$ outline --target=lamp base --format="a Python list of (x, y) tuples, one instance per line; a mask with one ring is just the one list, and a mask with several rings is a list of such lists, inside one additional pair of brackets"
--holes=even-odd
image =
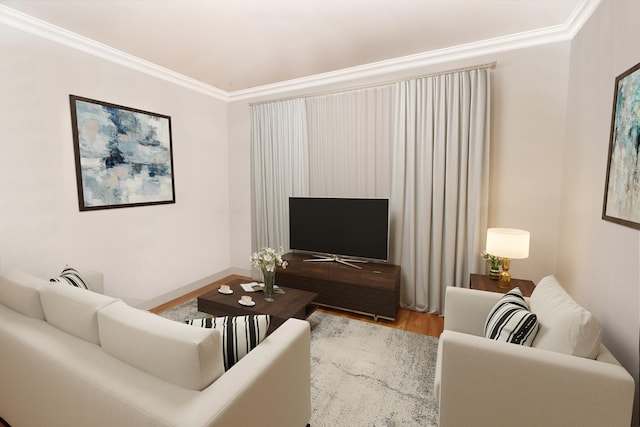
[(508, 258), (503, 258), (503, 262), (502, 267), (503, 271), (500, 273), (500, 277), (498, 285), (501, 288), (507, 289), (511, 287), (510, 280), (511, 282), (511, 276), (509, 272), (510, 264), (510, 259)]
[(507, 289), (511, 287), (510, 280), (511, 282), (511, 276), (509, 272), (508, 271), (504, 271), (500, 273), (500, 277), (499, 279), (498, 286), (501, 288)]

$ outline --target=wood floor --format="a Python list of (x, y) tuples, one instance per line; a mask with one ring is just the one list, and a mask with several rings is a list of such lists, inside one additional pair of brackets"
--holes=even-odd
[[(422, 313), (400, 308), (395, 321), (380, 319), (376, 321), (370, 316), (361, 315), (343, 311), (320, 307), (316, 310), (323, 312), (345, 317), (412, 332), (438, 337), (443, 330), (444, 324), (444, 319), (439, 316), (426, 313)], [(155, 313), (160, 313), (205, 293), (218, 288), (222, 284), (224, 284), (236, 279), (244, 279), (250, 281), (248, 277), (233, 275), (227, 277), (154, 308), (149, 311)]]

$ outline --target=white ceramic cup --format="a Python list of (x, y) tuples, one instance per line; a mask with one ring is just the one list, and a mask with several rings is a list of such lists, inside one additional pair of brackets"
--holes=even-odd
[(221, 291), (224, 292), (229, 292), (230, 290), (230, 286), (228, 285), (221, 285), (220, 288)]
[(243, 302), (248, 303), (250, 303), (252, 301), (252, 297), (247, 295), (243, 295), (241, 298)]

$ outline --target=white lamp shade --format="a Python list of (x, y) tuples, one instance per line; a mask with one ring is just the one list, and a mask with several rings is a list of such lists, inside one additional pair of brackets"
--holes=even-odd
[(490, 228), (487, 230), (486, 249), (486, 253), (503, 258), (518, 259), (528, 258), (529, 254), (529, 249), (530, 233), (524, 230), (503, 228)]

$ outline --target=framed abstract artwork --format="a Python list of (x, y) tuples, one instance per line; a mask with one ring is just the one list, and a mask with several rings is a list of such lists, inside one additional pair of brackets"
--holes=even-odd
[(73, 140), (74, 144), (79, 211), (175, 203), (171, 130), (171, 118), (167, 116), (76, 96), (70, 95)]
[(639, 155), (640, 147), (640, 63), (616, 77), (611, 127), (602, 219), (640, 230), (640, 159)]

